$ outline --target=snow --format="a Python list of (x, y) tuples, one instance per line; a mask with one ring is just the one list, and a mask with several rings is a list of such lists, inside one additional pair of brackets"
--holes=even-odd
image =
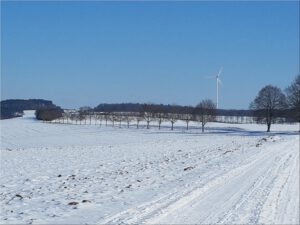
[(197, 124), (191, 124), (191, 130), (185, 131), (185, 122), (176, 122), (175, 130), (171, 131), (167, 122), (160, 131), (155, 126), (148, 130), (144, 128), (138, 129), (133, 125), (127, 129), (125, 123), (122, 128), (96, 125), (54, 124), (35, 121), (33, 111), (27, 111), (23, 117), (1, 121), (1, 184), (0, 200), (1, 204), (0, 223), (71, 224), (87, 223), (91, 224), (116, 223), (178, 224), (193, 223), (209, 224), (213, 223), (234, 224), (262, 223), (269, 224), (299, 224), (299, 136), (297, 124), (272, 125), (270, 134), (265, 132), (266, 126), (254, 124), (230, 124), (214, 123), (208, 124), (207, 132), (202, 134)]

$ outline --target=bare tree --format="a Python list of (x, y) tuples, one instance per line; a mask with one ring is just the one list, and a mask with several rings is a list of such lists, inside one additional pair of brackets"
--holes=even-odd
[(174, 124), (179, 118), (180, 107), (174, 104), (172, 105), (168, 105), (167, 113), (166, 115), (166, 119), (171, 122), (171, 130), (173, 130), (174, 126)]
[(104, 116), (102, 113), (96, 113), (95, 116), (95, 123), (96, 125), (96, 121), (99, 120), (100, 126), (102, 125), (102, 120)]
[(79, 111), (78, 118), (78, 119), (80, 123), (80, 126), (83, 119), (84, 120), (86, 121), (86, 115), (84, 111)]
[(64, 111), (62, 114), (61, 120), (62, 118), (62, 123), (64, 124), (66, 117), (66, 113)]
[(87, 113), (89, 118), (90, 124), (91, 126), (92, 116), (93, 118), (93, 113), (90, 111)]
[(127, 124), (127, 128), (129, 128), (130, 124), (130, 123), (133, 119), (132, 115), (129, 113), (124, 113), (123, 116), (124, 122), (125, 120)]
[(155, 114), (155, 118), (156, 118), (158, 122), (158, 126), (159, 130), (160, 130), (162, 122), (166, 120), (165, 119), (166, 114), (164, 113), (157, 113)]
[(171, 129), (172, 131), (174, 127), (174, 123), (177, 122), (178, 118), (178, 114), (174, 113), (168, 113), (167, 119), (168, 117), (168, 119), (171, 123)]
[(293, 111), (293, 116), (296, 120), (296, 121), (300, 122), (300, 73), (295, 79), (291, 85), (285, 90), (287, 95), (287, 100), (289, 108)]
[(70, 123), (73, 124), (74, 119), (75, 121), (74, 113), (70, 113)]
[(199, 120), (197, 121), (201, 122), (202, 132), (204, 132), (205, 125), (209, 122), (213, 121), (215, 118), (217, 113), (216, 106), (213, 102), (212, 100), (208, 99), (204, 100), (203, 100), (196, 106), (195, 110), (196, 120)]
[[(92, 111), (91, 107), (85, 106), (79, 108), (79, 113), (81, 114), (81, 118), (82, 118), (82, 116), (85, 121), (85, 125), (86, 123), (87, 117), (89, 116), (91, 111)], [(91, 122), (91, 117), (89, 117), (90, 119), (90, 124)]]
[(67, 123), (68, 124), (69, 123), (69, 119), (71, 119), (71, 112), (69, 111), (65, 111), (64, 114), (65, 119), (66, 117)]
[(189, 123), (193, 118), (193, 114), (192, 116), (193, 110), (193, 108), (191, 107), (183, 107), (182, 111), (181, 109), (181, 114), (180, 119), (185, 121), (186, 123), (186, 130), (190, 129), (189, 128)]
[(258, 95), (255, 99), (250, 105), (250, 109), (254, 110), (254, 115), (256, 118), (257, 122), (262, 122), (267, 124), (267, 132), (270, 132), (270, 128), (273, 121), (274, 123), (274, 116), (276, 111), (279, 110), (285, 109), (287, 106), (286, 101), (286, 97), (278, 87), (267, 85), (259, 91)]
[(139, 129), (139, 125), (140, 121), (144, 120), (143, 119), (143, 115), (140, 114), (142, 113), (139, 113), (135, 115), (136, 124), (136, 128)]
[(147, 129), (151, 128), (150, 127), (150, 121), (151, 123), (154, 119), (154, 108), (152, 104), (143, 104), (141, 111), (141, 113), (143, 116), (143, 117), (147, 124)]
[(158, 105), (154, 106), (154, 117), (158, 122), (158, 127), (160, 130), (162, 122), (166, 120), (166, 113), (164, 109), (163, 105)]
[(115, 121), (119, 123), (119, 128), (121, 128), (122, 122), (123, 119), (124, 121), (124, 117), (122, 113), (115, 113)]
[(110, 118), (110, 114), (112, 113), (109, 112), (105, 112), (103, 115), (103, 116), (105, 120), (105, 126), (107, 126), (107, 123)]
[(109, 119), (112, 123), (113, 128), (114, 126), (114, 124), (117, 119), (118, 119), (116, 113), (112, 112), (110, 112), (109, 115)]
[(100, 113), (94, 112), (93, 117), (94, 115), (94, 125), (97, 125), (97, 120), (101, 118), (97, 117), (101, 114)]
[(71, 114), (70, 119), (71, 121), (75, 121), (75, 124), (77, 124), (79, 119), (78, 117), (78, 113), (74, 113), (76, 112), (72, 113)]

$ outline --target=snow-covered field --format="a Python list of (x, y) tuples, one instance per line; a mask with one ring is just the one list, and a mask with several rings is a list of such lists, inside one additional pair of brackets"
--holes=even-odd
[(150, 129), (136, 129), (133, 124), (131, 128), (93, 125), (49, 124), (36, 121), (32, 112), (26, 112), (25, 117), (1, 121), (1, 187), (0, 198), (1, 204), (0, 223), (34, 223), (41, 224), (46, 223), (73, 224), (86, 223), (99, 224), (110, 223), (185, 224), (183, 223), (214, 224), (218, 223), (231, 224), (263, 223), (270, 224), (299, 224), (299, 140), (298, 125), (272, 125), (272, 133), (265, 133), (265, 125), (247, 124), (237, 125), (216, 123), (210, 124), (207, 132), (203, 134), (193, 124), (191, 130), (186, 131), (183, 123), (177, 123), (176, 129), (172, 131), (165, 125), (161, 131), (154, 127)]

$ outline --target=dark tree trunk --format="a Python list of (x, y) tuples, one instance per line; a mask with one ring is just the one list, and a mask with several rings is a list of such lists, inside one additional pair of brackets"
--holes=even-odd
[(271, 123), (268, 123), (267, 126), (267, 132), (270, 132)]
[(201, 118), (202, 122), (201, 120), (202, 128), (202, 134), (204, 131), (204, 124), (205, 126), (204, 121), (204, 115), (201, 115)]

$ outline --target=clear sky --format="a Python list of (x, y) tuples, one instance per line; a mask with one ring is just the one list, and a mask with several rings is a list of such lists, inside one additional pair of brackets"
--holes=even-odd
[(140, 2), (22, 2), (5, 2), (1, 1), (1, 99), (20, 98), (40, 98), (52, 100), (57, 105), (70, 108), (86, 105), (95, 106), (99, 103), (148, 102), (171, 104), (194, 105), (203, 99), (210, 98), (215, 100), (216, 94), (215, 80), (205, 79), (204, 77), (216, 74), (223, 65), (222, 84), (220, 92), (220, 108), (248, 109), (249, 104), (264, 85), (273, 84), (283, 89), (288, 86), (299, 72), (299, 2)]

